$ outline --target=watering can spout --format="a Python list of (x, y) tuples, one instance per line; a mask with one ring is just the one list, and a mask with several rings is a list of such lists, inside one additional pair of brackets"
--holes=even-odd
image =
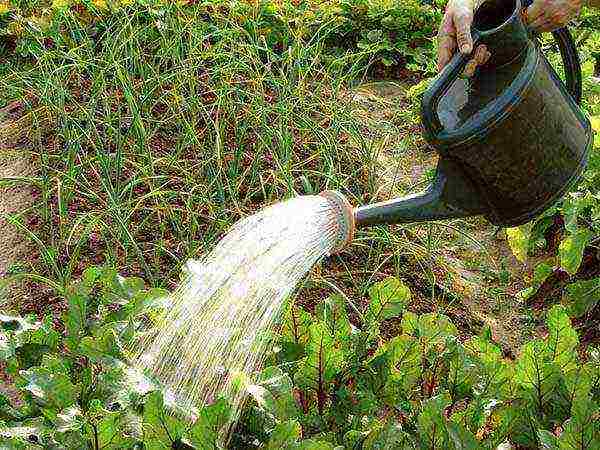
[(487, 209), (478, 196), (474, 186), (459, 170), (453, 163), (447, 160), (441, 160), (438, 164), (436, 178), (426, 191), (418, 194), (354, 208), (343, 194), (337, 191), (326, 191), (321, 193), (329, 202), (334, 214), (337, 233), (334, 253), (339, 252), (352, 242), (356, 228), (387, 224), (396, 224), (431, 221), (472, 216), (484, 214)]
[(354, 212), (356, 227), (384, 224), (395, 224), (421, 222), (466, 217), (481, 214), (486, 210), (479, 202), (479, 197), (475, 194), (473, 186), (462, 177), (454, 175), (453, 168), (450, 164), (446, 163), (438, 168), (436, 178), (426, 191), (421, 193), (361, 207), (356, 208)]
[(427, 190), (421, 193), (374, 204), (363, 206), (355, 209), (355, 219), (357, 227), (384, 224), (396, 224), (428, 221), (440, 219), (444, 219), (466, 215), (448, 205), (443, 200), (444, 180), (439, 178)]

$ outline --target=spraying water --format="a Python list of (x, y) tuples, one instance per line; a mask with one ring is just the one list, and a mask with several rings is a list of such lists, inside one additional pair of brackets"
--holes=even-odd
[(289, 297), (299, 282), (319, 260), (350, 239), (353, 227), (350, 209), (338, 193), (326, 193), (321, 196), (304, 196), (274, 205), (235, 224), (231, 230), (202, 261), (190, 261), (187, 265), (187, 277), (172, 296), (170, 309), (138, 343), (133, 350), (134, 365), (159, 381), (176, 402), (188, 407), (202, 406), (211, 402), (218, 396), (224, 395), (232, 405), (233, 419), (237, 418), (244, 396), (235, 380), (239, 375), (250, 376), (261, 367), (269, 342), (266, 337), (279, 316), (285, 299)]

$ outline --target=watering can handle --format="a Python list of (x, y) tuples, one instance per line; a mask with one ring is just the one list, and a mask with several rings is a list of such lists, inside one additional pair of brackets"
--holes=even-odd
[[(424, 95), (422, 104), (432, 106), (428, 108), (424, 108), (422, 115), (422, 120), (426, 128), (436, 134), (444, 129), (438, 115), (438, 106), (439, 102), (454, 82), (463, 72), (469, 62), (472, 58), (472, 54), (465, 54), (457, 52), (450, 61), (444, 68), (440, 74), (433, 82), (431, 86)], [(473, 42), (473, 49), (477, 48), (481, 36), (475, 32), (472, 34)]]
[[(443, 127), (437, 112), (440, 99), (448, 90), (452, 84), (461, 74), (472, 57), (472, 54), (456, 53), (450, 62), (433, 82), (432, 87), (426, 91), (422, 104), (431, 105), (431, 108), (424, 108), (422, 118), (425, 128), (436, 134), (442, 131)], [(569, 30), (565, 27), (553, 32), (554, 39), (561, 54), (565, 75), (565, 88), (577, 104), (581, 103), (582, 93), (582, 72), (580, 59), (575, 42)], [(477, 48), (481, 36), (475, 31), (472, 36), (474, 43), (473, 48)]]
[(568, 28), (564, 27), (552, 32), (555, 41), (561, 54), (565, 77), (565, 86), (568, 92), (576, 103), (580, 104), (582, 97), (582, 70), (580, 58), (575, 41), (571, 33)]
[[(576, 103), (580, 104), (582, 96), (582, 71), (580, 58), (575, 41), (571, 33), (567, 27), (563, 27), (552, 32), (553, 36), (561, 55), (564, 68), (565, 78), (565, 87)], [(532, 5), (533, 0), (522, 0), (522, 6), (525, 10)]]

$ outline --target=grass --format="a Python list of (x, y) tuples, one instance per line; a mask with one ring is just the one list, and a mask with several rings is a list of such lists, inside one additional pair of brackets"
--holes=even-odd
[[(34, 64), (7, 62), (0, 68), (0, 105), (15, 99), (25, 104), (29, 119), (27, 148), (39, 164), (37, 176), (28, 182), (35, 188), (36, 206), (10, 219), (37, 248), (26, 262), (14, 270), (14, 277), (31, 279), (30, 289), (41, 297), (35, 311), (44, 313), (46, 304), (56, 302), (68, 285), (93, 263), (117, 267), (124, 276), (139, 276), (153, 286), (173, 288), (179, 279), (180, 267), (187, 259), (200, 257), (239, 219), (264, 206), (295, 195), (339, 189), (358, 205), (399, 193), (395, 189), (400, 177), (382, 181), (382, 164), (400, 160), (400, 166), (414, 165), (414, 148), (423, 148), (418, 126), (418, 95), (425, 88), (418, 76), (395, 87), (406, 92), (390, 99), (381, 94), (370, 102), (355, 98), (356, 91), (348, 88), (368, 79), (369, 52), (331, 54), (326, 45), (336, 25), (328, 23), (308, 37), (291, 21), (283, 24), (284, 47), (267, 42), (258, 16), (241, 22), (235, 14), (215, 7), (209, 16), (201, 12), (183, 15), (175, 4), (157, 13), (150, 8), (134, 7), (105, 19), (94, 33), (64, 12), (63, 21), (69, 39), (41, 52)], [(456, 287), (457, 269), (446, 257), (449, 245), (479, 248), (474, 257), (483, 259), (473, 267), (501, 285), (488, 296), (501, 299), (501, 309), (510, 309), (502, 268), (495, 267), (486, 253), (487, 237), (478, 234), (479, 221), (458, 221), (439, 224), (378, 227), (360, 233), (352, 249), (317, 269), (303, 291), (308, 309), (326, 293), (343, 292), (360, 307), (372, 282), (393, 274), (408, 282), (417, 296), (415, 309), (445, 311), (460, 323), (469, 322)], [(400, 188), (404, 194), (424, 187), (432, 176), (431, 169)]]
[[(81, 37), (77, 45), (46, 50), (34, 66), (11, 70), (0, 83), (0, 89), (28, 102), (34, 123), (30, 148), (39, 163), (38, 177), (32, 181), (36, 188), (37, 205), (12, 220), (38, 249), (17, 276), (31, 278), (33, 291), (42, 292), (40, 304), (54, 301), (89, 264), (107, 264), (118, 268), (123, 275), (142, 277), (152, 286), (175, 287), (181, 266), (187, 259), (200, 257), (239, 219), (264, 206), (298, 194), (314, 194), (326, 189), (340, 189), (356, 204), (381, 199), (390, 192), (380, 193), (381, 155), (391, 151), (401, 159), (404, 149), (416, 145), (416, 101), (401, 100), (375, 106), (380, 112), (366, 111), (348, 87), (367, 76), (363, 55), (332, 56), (325, 50), (326, 32), (317, 33), (309, 39), (290, 39), (284, 52), (268, 47), (255, 28), (241, 25), (229, 15), (197, 16), (183, 22), (175, 6), (160, 18), (160, 25), (142, 9), (107, 19), (105, 31), (90, 39), (77, 21), (69, 23), (70, 35)], [(414, 278), (420, 296), (437, 305), (449, 293), (438, 290), (443, 281), (430, 269), (440, 243), (411, 233), (411, 227), (375, 228), (362, 233), (352, 250), (327, 262), (324, 268), (317, 270), (306, 287), (309, 309), (328, 292), (344, 291), (352, 298), (365, 299), (367, 287), (383, 277), (418, 271), (428, 274)], [(292, 27), (284, 34), (294, 37)]]
[[(375, 143), (365, 137), (365, 125), (354, 115), (345, 85), (364, 74), (347, 61), (326, 61), (322, 46), (326, 35), (316, 35), (310, 40), (292, 40), (284, 53), (267, 48), (256, 31), (239, 26), (231, 17), (214, 15), (211, 22), (200, 16), (182, 22), (175, 6), (160, 19), (160, 27), (141, 10), (108, 19), (105, 31), (93, 39), (83, 37), (76, 47), (46, 51), (34, 67), (10, 72), (1, 82), (0, 90), (29, 101), (35, 122), (52, 122), (52, 127), (35, 126), (30, 148), (39, 162), (39, 175), (33, 182), (38, 189), (36, 206), (12, 220), (36, 245), (38, 254), (32, 255), (31, 272), (45, 278), (57, 295), (90, 264), (106, 263), (120, 268), (123, 274), (140, 276), (155, 286), (174, 286), (183, 261), (202, 255), (237, 220), (267, 204), (298, 194), (311, 194), (326, 189), (342, 189), (357, 203), (370, 196), (376, 180)], [(71, 35), (87, 35), (76, 21), (71, 22)]]

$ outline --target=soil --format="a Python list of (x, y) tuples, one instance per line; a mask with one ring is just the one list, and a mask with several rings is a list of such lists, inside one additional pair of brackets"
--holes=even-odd
[[(14, 103), (0, 110), (0, 283), (5, 280), (15, 266), (25, 264), (31, 251), (31, 245), (7, 218), (13, 215), (22, 213), (32, 207), (33, 203), (31, 188), (25, 183), (18, 183), (17, 179), (35, 176), (36, 172), (36, 163), (27, 151), (27, 144), (26, 137), (20, 134), (19, 119), (23, 117), (23, 109), (20, 104)], [(6, 286), (0, 285), (0, 313), (7, 313), (20, 304), (30, 302), (29, 291), (23, 283), (17, 282)], [(6, 395), (15, 404), (19, 404), (16, 392), (10, 385), (11, 380), (0, 363), (0, 394)]]
[[(27, 149), (27, 138), (19, 133), (20, 127), (17, 118), (23, 116), (23, 108), (19, 103), (14, 103), (0, 110), (0, 279), (5, 279), (16, 265), (21, 265), (25, 264), (31, 251), (31, 245), (7, 218), (13, 215), (20, 214), (32, 207), (33, 201), (31, 187), (26, 183), (20, 183), (18, 179), (33, 177), (36, 173), (36, 164)], [(13, 297), (28, 296), (18, 283), (11, 285), (0, 291), (0, 308), (4, 310), (14, 303)]]
[[(525, 288), (524, 279), (532, 273), (535, 261), (519, 262), (512, 253), (503, 232), (479, 217), (436, 225), (418, 225), (411, 228), (416, 238), (423, 238), (432, 231), (437, 241), (427, 261), (415, 261), (412, 269), (422, 266), (423, 270), (412, 270), (407, 280), (417, 295), (411, 309), (420, 312), (440, 310), (440, 299), (444, 298), (443, 312), (451, 318), (466, 336), (476, 333), (485, 325), (490, 327), (493, 337), (507, 356), (515, 357), (521, 345), (534, 335), (535, 327), (528, 312), (528, 306), (518, 299), (517, 293)], [(357, 107), (357, 113), (370, 125), (371, 137), (380, 148), (378, 159), (377, 201), (417, 192), (426, 187), (435, 169), (437, 156), (422, 139), (419, 127), (414, 125), (414, 121), (398, 121), (394, 124), (394, 118), (405, 117), (411, 104), (409, 86), (393, 82), (378, 82), (360, 86), (353, 97)], [(431, 278), (438, 294), (432, 299)], [(418, 291), (421, 284), (424, 288), (420, 296)]]

